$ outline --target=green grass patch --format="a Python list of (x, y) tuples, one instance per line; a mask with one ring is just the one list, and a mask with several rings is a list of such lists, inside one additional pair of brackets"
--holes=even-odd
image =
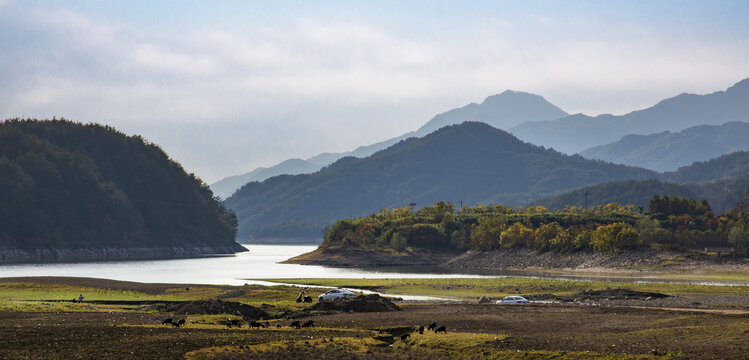
[(405, 278), (401, 279), (265, 279), (272, 282), (341, 287), (364, 288), (392, 294), (436, 296), (470, 299), (482, 296), (497, 297), (518, 294), (551, 293), (557, 295), (566, 295), (585, 290), (603, 290), (609, 288), (626, 288), (638, 291), (665, 293), (671, 295), (732, 294), (749, 294), (749, 286), (734, 286), (700, 285), (669, 283), (644, 283), (601, 281), (558, 280), (554, 279), (515, 278)]

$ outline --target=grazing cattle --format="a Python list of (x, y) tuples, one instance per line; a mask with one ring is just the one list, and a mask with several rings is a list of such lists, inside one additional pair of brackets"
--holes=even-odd
[(292, 322), (289, 326), (295, 328), (300, 329), (301, 327), (300, 321), (296, 321)]
[(265, 328), (266, 326), (259, 322), (253, 321), (252, 320), (249, 324), (249, 327), (252, 328)]
[(420, 326), (418, 330), (419, 332), (419, 334), (423, 334), (424, 332), (424, 326)]
[(277, 328), (281, 328), (282, 327), (280, 323), (277, 323), (276, 326)]
[(173, 327), (181, 327), (179, 326), (183, 325), (178, 322), (174, 321), (171, 323)]
[(182, 326), (186, 324), (186, 320), (185, 319), (181, 319), (178, 321), (178, 325), (181, 326)]
[(165, 325), (172, 324), (173, 320), (172, 318), (168, 318), (162, 321), (162, 325)]
[(312, 303), (313, 301), (312, 297), (310, 296), (304, 296), (303, 301), (306, 303)]
[(406, 339), (411, 335), (407, 333), (406, 334), (402, 334), (400, 337), (400, 338), (402, 341), (406, 341)]
[(433, 323), (432, 323), (428, 326), (427, 330), (432, 330), (436, 329), (437, 325), (434, 321)]
[(440, 326), (440, 327), (434, 330), (435, 334), (441, 332), (446, 333), (446, 327), (444, 326)]
[(236, 319), (233, 319), (229, 321), (229, 327), (235, 326), (239, 328), (241, 328), (241, 324), (240, 320)]
[(314, 327), (314, 321), (312, 320), (310, 320), (306, 322), (300, 327), (305, 328), (310, 327)]

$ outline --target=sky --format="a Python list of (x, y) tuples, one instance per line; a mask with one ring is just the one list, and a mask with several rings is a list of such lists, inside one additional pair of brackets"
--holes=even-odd
[(0, 0), (0, 119), (18, 117), (47, 118), (56, 117), (111, 125), (128, 134), (140, 134), (160, 146), (174, 159), (209, 183), (291, 158), (306, 158), (325, 152), (346, 151), (416, 130), (433, 116), (509, 89), (537, 94), (570, 113), (621, 114), (651, 106), (659, 101), (685, 92), (702, 94), (720, 91), (749, 76), (749, 1), (251, 1), (191, 1), (187, 0), (75, 1)]

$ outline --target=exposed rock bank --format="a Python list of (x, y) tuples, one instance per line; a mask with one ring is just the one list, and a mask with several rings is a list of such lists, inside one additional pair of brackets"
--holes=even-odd
[(310, 265), (317, 265), (351, 267), (398, 266), (408, 266), (437, 265), (449, 260), (458, 254), (449, 252), (449, 253), (420, 248), (414, 248), (409, 251), (398, 253), (389, 253), (370, 251), (352, 247), (338, 248), (322, 248), (322, 247), (310, 252), (287, 260), (282, 263)]
[(445, 262), (440, 266), (453, 270), (488, 269), (515, 269), (532, 270), (551, 269), (574, 270), (617, 269), (636, 269), (646, 267), (652, 269), (695, 269), (707, 266), (720, 268), (726, 270), (739, 270), (749, 268), (749, 261), (744, 258), (717, 257), (691, 252), (643, 250), (629, 251), (623, 251), (614, 253), (590, 251), (584, 251), (568, 253), (550, 252), (538, 253), (532, 250), (524, 249), (499, 249), (488, 251), (468, 251)]

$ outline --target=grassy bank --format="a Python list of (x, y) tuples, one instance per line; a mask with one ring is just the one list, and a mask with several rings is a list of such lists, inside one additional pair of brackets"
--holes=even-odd
[(649, 292), (656, 292), (672, 295), (686, 296), (697, 295), (749, 295), (749, 286), (730, 286), (702, 285), (671, 283), (643, 283), (600, 281), (583, 281), (527, 278), (406, 278), (402, 279), (266, 279), (266, 280), (280, 283), (357, 288), (370, 290), (392, 294), (436, 296), (464, 299), (474, 299), (481, 296), (496, 297), (518, 294), (534, 294), (551, 293), (555, 295), (567, 295), (586, 290), (601, 290), (609, 288), (626, 288), (638, 291)]

